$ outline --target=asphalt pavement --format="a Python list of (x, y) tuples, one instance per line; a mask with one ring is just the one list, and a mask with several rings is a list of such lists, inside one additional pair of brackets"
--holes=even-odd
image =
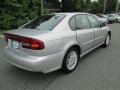
[(6, 57), (4, 56), (3, 49), (6, 45), (4, 38), (0, 38), (0, 90), (120, 90), (120, 24), (112, 24), (114, 25), (109, 25), (111, 28), (112, 34), (112, 38), (111, 43), (109, 47), (105, 48), (100, 47), (83, 57), (79, 63), (78, 66), (75, 71), (69, 74), (66, 74), (59, 70), (51, 73), (46, 74), (31, 72), (20, 69), (12, 65), (6, 61)]

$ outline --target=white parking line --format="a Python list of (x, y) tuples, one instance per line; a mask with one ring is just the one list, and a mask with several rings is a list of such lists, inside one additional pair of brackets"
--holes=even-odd
[(0, 37), (4, 38), (3, 34), (2, 36), (1, 34)]

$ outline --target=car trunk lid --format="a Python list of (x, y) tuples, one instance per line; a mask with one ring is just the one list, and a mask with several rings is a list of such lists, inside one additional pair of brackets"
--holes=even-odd
[(46, 31), (41, 31), (33, 29), (16, 29), (18, 30), (13, 30), (5, 32), (5, 38), (8, 43), (9, 46), (15, 49), (19, 49), (22, 48), (36, 50), (41, 50), (45, 48), (44, 46), (44, 42), (41, 40), (39, 39), (41, 38), (36, 38), (36, 36), (46, 33), (48, 32)]
[(38, 35), (48, 33), (50, 31), (46, 31), (34, 29), (14, 29), (16, 30), (11, 30), (4, 33), (7, 33), (20, 36), (30, 37), (34, 37)]

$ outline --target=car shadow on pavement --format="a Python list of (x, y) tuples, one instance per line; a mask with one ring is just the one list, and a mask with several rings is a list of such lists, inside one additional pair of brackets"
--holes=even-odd
[(58, 70), (53, 72), (47, 73), (46, 74), (39, 72), (35, 72), (27, 71), (12, 65), (10, 65), (9, 69), (10, 71), (8, 72), (12, 72), (11, 73), (15, 78), (19, 78), (23, 79), (27, 81), (32, 81), (30, 80), (38, 81), (39, 79), (40, 82), (45, 81), (43, 82), (48, 81), (50, 81), (48, 80), (53, 81), (60, 76), (69, 75), (63, 72), (61, 71), (63, 70)]
[(101, 46), (97, 48), (90, 52), (84, 56), (80, 58), (80, 62), (84, 62), (82, 61), (86, 60), (86, 58), (88, 58), (98, 52), (104, 48)]
[(39, 86), (39, 90), (41, 87), (41, 89), (46, 88), (46, 87), (57, 79), (58, 79), (60, 75), (61, 76), (68, 75), (64, 73), (60, 70), (55, 71), (50, 73), (44, 74), (40, 72), (33, 72), (24, 70), (14, 66), (10, 65), (8, 69), (6, 70), (9, 72), (9, 76), (7, 77), (11, 78), (11, 77), (15, 79), (10, 82), (13, 83), (14, 83), (14, 80), (19, 81), (20, 84), (23, 83), (27, 85), (26, 87), (28, 88), (32, 88), (34, 85), (37, 89)]

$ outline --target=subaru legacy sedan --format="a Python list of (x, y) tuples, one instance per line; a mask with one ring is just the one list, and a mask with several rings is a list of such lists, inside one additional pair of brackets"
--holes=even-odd
[(100, 22), (94, 15), (86, 13), (55, 13), (57, 14), (45, 15), (37, 18), (25, 24), (18, 29), (8, 31), (4, 33), (5, 35), (5, 39), (8, 44), (8, 45), (4, 50), (6, 56), (7, 61), (8, 61), (12, 64), (18, 67), (29, 71), (46, 73), (61, 69), (66, 72), (72, 72), (76, 68), (81, 57), (98, 47), (100, 46), (104, 46), (105, 47), (109, 46), (111, 37), (111, 32), (109, 28), (106, 24)]

